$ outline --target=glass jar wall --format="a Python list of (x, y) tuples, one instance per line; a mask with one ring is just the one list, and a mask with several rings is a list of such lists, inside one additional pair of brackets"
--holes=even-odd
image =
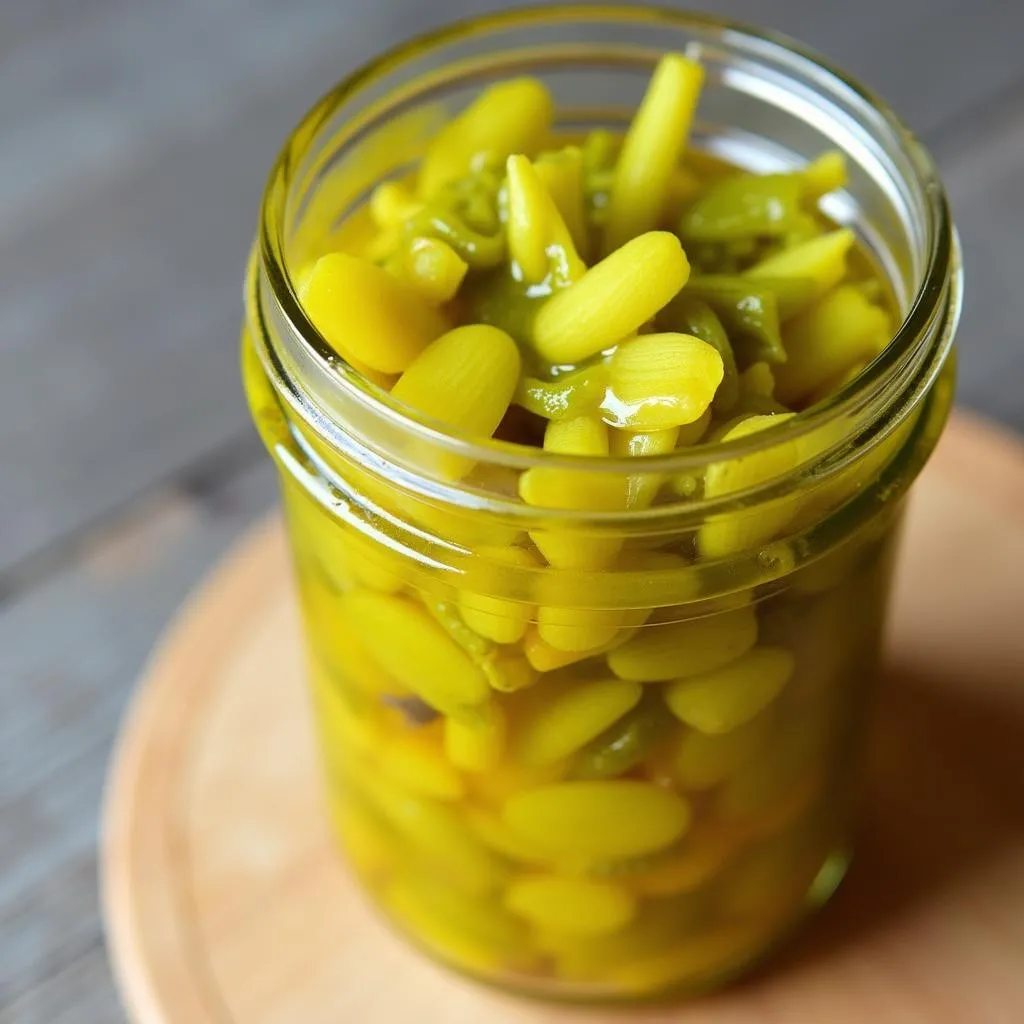
[[(671, 12), (575, 8), (511, 14), (447, 30), (388, 55), (336, 88), (299, 125), (272, 173), (248, 280), (242, 369), (254, 419), (278, 466), (307, 634), (309, 674), (327, 769), (331, 811), (347, 860), (383, 911), (413, 942), (462, 971), (509, 988), (562, 998), (621, 999), (703, 989), (733, 976), (763, 956), (836, 887), (845, 867), (862, 729), (874, 686), (903, 497), (937, 441), (951, 403), (949, 349), (959, 307), (959, 269), (944, 198), (928, 159), (881, 104), (791, 45), (735, 26)], [(456, 436), (410, 414), (336, 356), (307, 319), (296, 296), (296, 276), (312, 257), (354, 245), (366, 229), (365, 198), (377, 182), (408, 173), (434, 131), (488, 82), (526, 73), (544, 80), (556, 99), (565, 136), (600, 126), (621, 131), (665, 49), (697, 52), (708, 73), (692, 145), (752, 169), (788, 168), (834, 146), (848, 154), (851, 180), (827, 213), (853, 227), (888, 279), (904, 322), (885, 352), (830, 399), (752, 436), (639, 459), (588, 459)], [(601, 496), (625, 491), (645, 496), (625, 510)]]

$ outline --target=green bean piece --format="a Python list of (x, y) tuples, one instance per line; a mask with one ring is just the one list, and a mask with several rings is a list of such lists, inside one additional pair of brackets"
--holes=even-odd
[(493, 689), (505, 691), (511, 688), (508, 683), (505, 670), (499, 657), (500, 649), (494, 642), (470, 629), (463, 620), (457, 605), (453, 602), (433, 598), (426, 594), (422, 594), (421, 599), (426, 609), (457, 645), (467, 652), (476, 667), (483, 675)]
[(515, 279), (507, 267), (498, 267), (492, 271), (467, 277), (459, 293), (459, 298), (466, 301), (469, 315), (468, 322), (489, 324), (505, 331), (524, 347), (524, 354), (528, 354), (534, 318), (549, 295), (549, 290), (542, 288), (529, 288), (522, 282)]
[(745, 366), (757, 361), (780, 363), (785, 361), (786, 355), (781, 339), (777, 299), (774, 291), (761, 283), (726, 275), (704, 275), (690, 278), (685, 290), (690, 294), (707, 302), (719, 317), (730, 338), (738, 364)]
[(548, 381), (526, 376), (521, 378), (514, 401), (528, 411), (550, 420), (562, 420), (594, 412), (600, 405), (605, 396), (607, 388), (607, 371), (604, 364), (596, 364)]
[(492, 235), (499, 231), (501, 222), (498, 212), (498, 195), (504, 179), (500, 163), (493, 166), (483, 166), (472, 174), (449, 183), (443, 188), (437, 200), (440, 205), (449, 206), (458, 213), (470, 228), (486, 235)]
[(576, 779), (610, 779), (625, 774), (653, 751), (672, 728), (671, 716), (666, 713), (664, 702), (652, 692), (644, 698), (639, 705), (581, 750), (570, 773)]
[(777, 174), (759, 175), (742, 173), (732, 176), (712, 185), (683, 214), (680, 225), (680, 234), (686, 242), (725, 242), (737, 240), (780, 237), (796, 229), (801, 223), (802, 212), (800, 202), (804, 189), (802, 177), (796, 174)]
[(686, 243), (686, 250), (694, 275), (698, 276), (716, 274), (739, 274), (753, 261), (735, 251), (735, 243)]
[(469, 628), (463, 621), (456, 604), (422, 594), (421, 598), (426, 609), (456, 643), (476, 660), (490, 654), (494, 647), (492, 642)]
[(738, 371), (731, 343), (721, 321), (708, 303), (692, 294), (685, 288), (670, 302), (658, 316), (659, 323), (671, 330), (692, 335), (708, 343), (718, 351), (723, 360), (723, 378), (711, 405), (716, 413), (727, 413), (735, 406), (739, 393)]
[(487, 235), (473, 229), (458, 211), (431, 204), (411, 217), (406, 223), (405, 230), (409, 235), (438, 238), (446, 242), (473, 268), (490, 268), (498, 266), (505, 257), (505, 233)]

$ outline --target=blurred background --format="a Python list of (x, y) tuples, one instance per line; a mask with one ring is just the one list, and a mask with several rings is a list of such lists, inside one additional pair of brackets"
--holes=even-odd
[[(482, 0), (289, 0), (0, 0), (0, 709), (0, 1023), (90, 1024), (123, 1020), (106, 962), (96, 887), (97, 816), (106, 764), (120, 715), (150, 647), (187, 591), (239, 533), (274, 502), (271, 467), (247, 421), (235, 366), (243, 268), (266, 170), (293, 122), (335, 80), (381, 49), (444, 21), (508, 5)], [(1024, 166), (1024, 5), (998, 0), (866, 0), (845, 4), (806, 0), (694, 0), (686, 6), (769, 24), (804, 40), (886, 96), (935, 153), (943, 170), (966, 249), (968, 296), (960, 337), (961, 403), (1024, 432), (1024, 289), (1020, 285)]]

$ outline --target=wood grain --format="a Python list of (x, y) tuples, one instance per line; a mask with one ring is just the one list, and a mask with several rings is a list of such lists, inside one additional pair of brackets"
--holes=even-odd
[(78, 549), (67, 569), (0, 608), (0, 853), (0, 1021), (4, 1024), (50, 1024), (66, 1012), (67, 1001), (84, 1008), (74, 1024), (109, 1024), (119, 1018), (111, 1014), (88, 1015), (86, 1007), (102, 1004), (102, 988), (111, 996), (109, 975), (88, 964), (96, 955), (105, 962), (96, 888), (97, 814), (109, 752), (124, 705), (156, 635), (196, 580), (240, 532), (269, 507), (274, 496), (273, 471), (269, 460), (223, 484), (207, 499), (172, 490), (108, 524), (107, 534)]
[[(300, 645), (284, 541), (276, 519), (252, 535), (184, 611), (154, 657), (124, 732), (109, 790), (104, 859), (105, 900), (116, 967), (138, 1024), (286, 1024), (358, 1020), (367, 1024), (511, 1022), (617, 1021), (621, 1014), (549, 1008), (494, 993), (441, 970), (386, 932), (335, 856), (324, 822), (317, 764), (301, 677)], [(955, 1024), (1009, 1024), (1024, 1003), (1024, 796), (1019, 787), (1024, 736), (1024, 635), (1018, 627), (1024, 600), (1024, 447), (968, 420), (953, 426), (914, 494), (901, 563), (886, 688), (875, 737), (869, 789), (855, 869), (834, 904), (775, 965), (732, 991), (677, 1009), (636, 1010), (627, 1019), (648, 1024), (745, 1024), (759, 1020)]]

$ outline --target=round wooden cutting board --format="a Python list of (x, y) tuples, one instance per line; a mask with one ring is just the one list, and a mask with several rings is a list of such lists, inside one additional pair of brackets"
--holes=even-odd
[(568, 1021), (712, 1024), (1014, 1024), (1024, 1014), (1024, 446), (991, 428), (961, 417), (951, 427), (913, 496), (899, 580), (888, 673), (873, 743), (868, 797), (853, 869), (834, 901), (774, 963), (735, 989), (682, 1006), (622, 1011), (552, 1007), (493, 992), (434, 965), (390, 935), (361, 897), (329, 842), (300, 666), (299, 645), (284, 538), (275, 518), (245, 540), (184, 609), (153, 658), (126, 722), (108, 783), (103, 860), (106, 917), (114, 966), (136, 1024), (554, 1024)]

